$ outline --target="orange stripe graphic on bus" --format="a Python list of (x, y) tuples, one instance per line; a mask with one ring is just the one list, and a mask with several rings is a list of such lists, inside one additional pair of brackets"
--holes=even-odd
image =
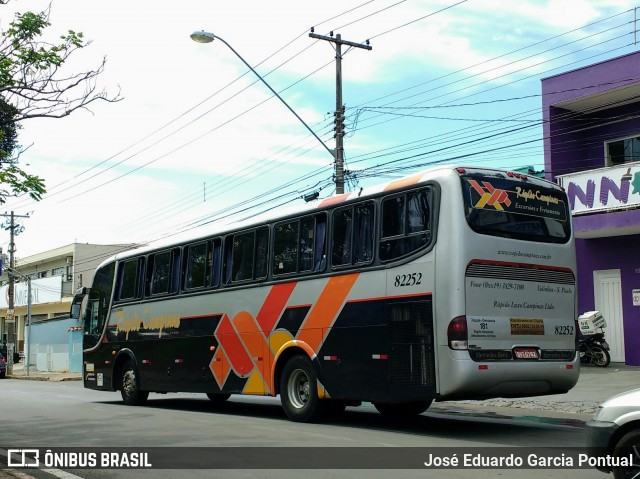
[(269, 293), (256, 319), (262, 330), (267, 334), (272, 332), (293, 291), (297, 284), (296, 282), (292, 282), (274, 286)]
[(384, 189), (385, 192), (390, 191), (401, 188), (411, 186), (419, 182), (424, 175), (424, 171), (413, 175), (396, 180), (389, 183)]
[(322, 344), (327, 333), (327, 328), (333, 323), (339, 312), (342, 308), (348, 294), (358, 278), (359, 274), (352, 274), (334, 277), (330, 279), (313, 306), (303, 324), (298, 334), (297, 339), (303, 341), (309, 345), (313, 350), (317, 352)]
[[(253, 368), (253, 364), (251, 358), (248, 354), (227, 315), (224, 315), (219, 324), (215, 334), (216, 338), (226, 353), (229, 360), (235, 372), (242, 377), (246, 376)], [(217, 354), (220, 349), (215, 352)]]
[[(270, 372), (277, 352), (272, 349), (269, 339), (277, 322), (287, 307), (288, 301), (298, 283), (292, 282), (272, 287), (255, 319), (248, 311), (239, 311), (231, 321), (227, 315), (223, 316), (214, 334), (219, 345), (214, 354), (210, 366), (211, 372), (222, 390), (231, 368), (238, 376), (248, 378), (243, 393), (266, 394), (274, 393), (274, 384)], [(357, 273), (330, 278), (300, 328), (296, 339), (305, 343), (316, 353), (321, 346), (330, 326), (335, 321), (359, 275)]]

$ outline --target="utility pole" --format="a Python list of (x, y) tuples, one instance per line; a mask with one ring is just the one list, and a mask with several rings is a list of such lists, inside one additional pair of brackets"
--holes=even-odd
[[(15, 251), (15, 236), (24, 230), (24, 227), (15, 223), (15, 218), (29, 218), (29, 215), (16, 215), (12, 210), (10, 214), (6, 213), (0, 215), (8, 219), (8, 223), (3, 224), (4, 229), (10, 231), (9, 255), (9, 261), (8, 278), (9, 282), (8, 287), (8, 305), (6, 330), (7, 334), (7, 346), (12, 345), (17, 353), (17, 326), (14, 319), (15, 310), (14, 307), (14, 283), (15, 259), (14, 255)], [(10, 354), (8, 346), (7, 351), (7, 358), (8, 372), (10, 372), (14, 362), (13, 354)]]
[(340, 194), (344, 193), (344, 145), (343, 141), (344, 135), (344, 130), (345, 108), (343, 104), (342, 93), (342, 45), (369, 50), (372, 49), (368, 40), (363, 44), (342, 40), (341, 35), (337, 33), (334, 39), (333, 32), (330, 32), (330, 36), (319, 35), (314, 33), (314, 28), (312, 27), (308, 37), (328, 41), (333, 44), (336, 54), (336, 109), (335, 116), (336, 146), (334, 154), (335, 164), (335, 175), (336, 193)]

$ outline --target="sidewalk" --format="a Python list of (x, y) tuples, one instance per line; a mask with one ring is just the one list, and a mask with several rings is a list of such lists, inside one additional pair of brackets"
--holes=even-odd
[(35, 366), (31, 365), (28, 372), (23, 361), (12, 365), (12, 374), (7, 374), (7, 378), (16, 379), (50, 381), (60, 381), (81, 380), (83, 375), (79, 372), (58, 372), (38, 371)]
[(591, 414), (596, 411), (597, 406), (612, 396), (633, 389), (640, 388), (640, 367), (625, 365), (621, 363), (612, 363), (606, 368), (591, 366), (582, 366), (579, 380), (575, 387), (565, 394), (554, 395), (525, 398), (502, 398), (479, 401), (465, 401), (455, 402), (459, 404), (471, 404), (481, 406), (519, 408), (549, 410), (579, 414)]

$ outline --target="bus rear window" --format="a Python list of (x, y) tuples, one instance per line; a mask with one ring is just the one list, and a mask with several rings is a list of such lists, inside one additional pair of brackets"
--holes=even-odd
[(566, 243), (571, 236), (570, 214), (567, 208), (566, 195), (561, 190), (516, 179), (505, 178), (502, 174), (489, 176), (480, 174), (461, 175), (466, 218), (470, 227), (478, 233), (489, 235), (530, 241), (554, 243)]

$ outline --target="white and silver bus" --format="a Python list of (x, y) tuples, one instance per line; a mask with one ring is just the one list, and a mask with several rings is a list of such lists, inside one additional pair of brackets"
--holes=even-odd
[(420, 414), (435, 400), (523, 397), (566, 392), (576, 384), (580, 368), (575, 346), (576, 291), (574, 243), (566, 195), (559, 186), (544, 180), (507, 171), (473, 167), (439, 167), (372, 188), (336, 196), (289, 211), (152, 247), (148, 246), (113, 256), (98, 267), (92, 286), (78, 291), (72, 306), (84, 329), (83, 375), (85, 388), (120, 391), (125, 404), (142, 404), (151, 392), (202, 392), (214, 401), (226, 400), (231, 394), (278, 395), (290, 420), (308, 421), (366, 400), (385, 415)]

